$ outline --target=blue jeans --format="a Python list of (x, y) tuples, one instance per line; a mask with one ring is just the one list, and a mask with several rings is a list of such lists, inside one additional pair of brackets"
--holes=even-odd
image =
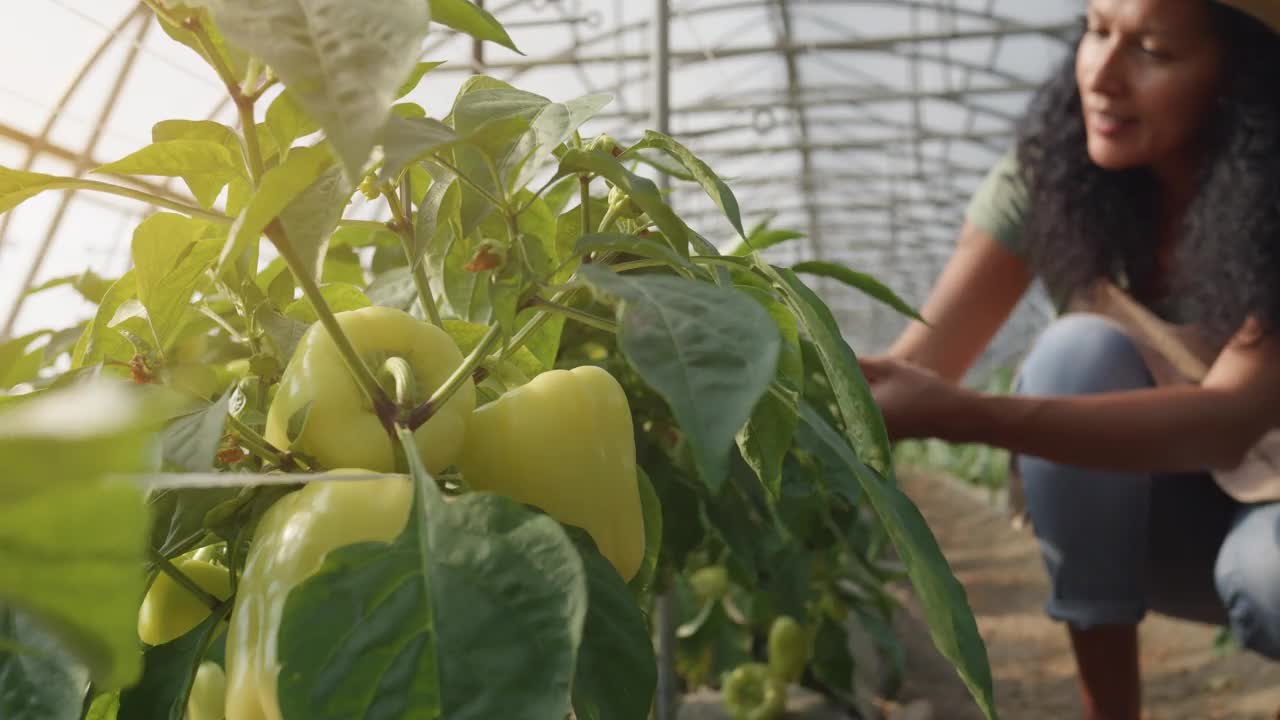
[[(1188, 620), (1227, 625), (1244, 646), (1269, 658), (1280, 659), (1280, 503), (1241, 504), (1222, 491), (1207, 472), (1147, 476), (1065, 465), (1023, 455), (1015, 460), (1023, 482), (1025, 499), (1052, 588), (1045, 612), (1052, 618), (1082, 629), (1101, 624), (1137, 624), (1149, 610)], [(1144, 388), (1155, 384), (1132, 341), (1100, 315), (1069, 314), (1056, 321), (1039, 337), (1023, 364), (1016, 392), (1025, 395), (1072, 395)]]

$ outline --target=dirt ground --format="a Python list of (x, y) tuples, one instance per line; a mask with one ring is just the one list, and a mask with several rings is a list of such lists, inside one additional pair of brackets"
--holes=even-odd
[[(1047, 588), (1035, 541), (1029, 531), (1013, 529), (1003, 510), (957, 481), (915, 472), (900, 474), (904, 490), (920, 508), (969, 597), (992, 664), (998, 710), (1004, 720), (1072, 720), (1081, 716), (1076, 697), (1074, 667), (1064, 629), (1042, 614)], [(1214, 653), (1215, 628), (1152, 615), (1140, 626), (1146, 720), (1274, 720), (1280, 707), (1280, 667), (1248, 652)], [(897, 591), (906, 608), (897, 621), (897, 632), (907, 650), (907, 681), (899, 701), (926, 700), (936, 720), (975, 720), (982, 717), (950, 665), (934, 648), (909, 587)]]

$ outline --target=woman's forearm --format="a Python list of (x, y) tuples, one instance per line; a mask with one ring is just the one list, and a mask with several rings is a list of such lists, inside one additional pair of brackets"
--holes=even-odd
[(1127, 472), (1170, 472), (1233, 468), (1266, 429), (1233, 394), (1192, 386), (1181, 386), (1065, 397), (992, 395), (959, 389), (949, 409), (940, 415), (936, 436), (948, 441), (983, 443), (1061, 463)]

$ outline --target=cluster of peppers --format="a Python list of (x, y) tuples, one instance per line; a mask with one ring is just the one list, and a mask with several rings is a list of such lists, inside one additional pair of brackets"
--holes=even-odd
[[(455, 465), (469, 489), (501, 494), (536, 507), (560, 521), (584, 529), (625, 581), (633, 578), (641, 566), (645, 544), (631, 412), (623, 387), (606, 371), (593, 365), (546, 371), (477, 408), (475, 384), (469, 379), (413, 433), (426, 467), (433, 473)], [(413, 484), (401, 475), (378, 479), (311, 483), (275, 502), (261, 517), (237, 587), (227, 633), (225, 670), (209, 661), (200, 666), (187, 708), (191, 719), (279, 720), (277, 637), (288, 592), (318, 571), (328, 551), (357, 542), (393, 542), (406, 525), (413, 500)], [(302, 453), (324, 467), (394, 472), (394, 448), (382, 422), (347, 369), (335, 341), (319, 322), (306, 332), (284, 372), (268, 413), (265, 437), (277, 447)], [(463, 362), (462, 352), (446, 331), (395, 309), (376, 306), (335, 314), (351, 345), (396, 396), (400, 408), (415, 407), (433, 394)], [(138, 630), (141, 641), (153, 645), (169, 642), (191, 630), (208, 616), (209, 607), (162, 572), (148, 591), (139, 614)], [(176, 560), (174, 566), (212, 596), (225, 600), (231, 593), (229, 572), (200, 551)], [(565, 444), (564, 437), (591, 439)]]

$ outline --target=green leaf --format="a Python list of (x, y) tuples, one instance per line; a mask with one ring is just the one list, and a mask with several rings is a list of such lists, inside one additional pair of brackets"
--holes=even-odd
[(648, 720), (657, 680), (657, 663), (647, 621), (627, 586), (609, 561), (601, 555), (588, 534), (577, 528), (570, 528), (569, 533), (581, 555), (587, 579), (589, 602), (573, 680), (573, 709), (576, 720)]
[[(358, 286), (345, 283), (328, 283), (320, 287), (321, 293), (331, 311), (335, 313), (368, 307), (372, 304)], [(308, 298), (304, 297), (293, 302), (284, 312), (285, 317), (301, 323), (310, 324), (318, 321), (318, 317)]]
[(378, 176), (380, 182), (395, 182), (409, 164), (453, 145), (460, 140), (454, 130), (437, 120), (424, 117), (404, 117), (395, 114), (387, 123), (383, 140), (384, 161)]
[(87, 324), (76, 345), (72, 355), (72, 370), (97, 364), (106, 360), (127, 361), (132, 355), (132, 351), (127, 341), (116, 331), (110, 328), (110, 324), (119, 308), (136, 295), (136, 282), (133, 270), (129, 270), (112, 285), (99, 305), (92, 321)]
[(188, 472), (212, 472), (214, 465), (215, 457), (223, 435), (228, 412), (229, 392), (220, 399), (206, 407), (173, 420), (166, 427), (161, 437), (163, 458), (167, 464)]
[(668, 246), (651, 238), (642, 238), (634, 235), (610, 232), (612, 233), (594, 233), (582, 236), (577, 242), (574, 248), (574, 254), (579, 256), (598, 251), (614, 251), (632, 254), (664, 262), (669, 266), (695, 272), (695, 267), (689, 260), (679, 255)]
[(678, 254), (688, 255), (689, 231), (685, 224), (664, 201), (656, 185), (650, 180), (630, 172), (617, 159), (603, 152), (571, 149), (561, 157), (559, 175), (584, 172), (597, 174), (605, 178), (631, 198), (656, 224)]
[(392, 307), (408, 312), (414, 305), (418, 297), (416, 284), (411, 271), (408, 267), (397, 267), (376, 276), (366, 290), (365, 294), (373, 305)]
[(844, 626), (834, 622), (823, 613), (813, 641), (813, 654), (810, 665), (815, 676), (825, 685), (846, 697), (852, 697), (854, 693), (854, 677), (855, 661), (849, 649), (848, 632)]
[(740, 241), (727, 254), (732, 256), (743, 257), (749, 255), (754, 251), (761, 251), (770, 247), (795, 239), (804, 238), (805, 234), (797, 231), (782, 229), (774, 229), (751, 233), (748, 241)]
[(126, 686), (136, 679), (142, 667), (136, 633), (138, 603), (143, 587), (143, 558), (148, 520), (139, 487), (112, 474), (138, 472), (145, 467), (150, 450), (149, 425), (156, 414), (155, 395), (123, 384), (102, 382), (49, 391), (0, 413), (0, 467), (5, 467), (5, 481), (0, 487), (0, 597), (29, 612), (89, 669), (95, 684), (106, 691)]
[(239, 488), (183, 488), (156, 490), (146, 500), (151, 521), (150, 546), (164, 557), (171, 558), (192, 550), (207, 533), (205, 526), (206, 515), (215, 507), (237, 496)]
[(8, 389), (20, 383), (26, 382), (36, 377), (45, 356), (44, 348), (28, 349), (38, 340), (52, 333), (47, 330), (41, 330), (0, 343), (0, 389)]
[(268, 108), (265, 117), (265, 124), (280, 150), (288, 150), (296, 139), (315, 132), (320, 128), (299, 104), (294, 93), (286, 89), (275, 98)]
[[(464, 356), (468, 355), (479, 343), (488, 330), (488, 326), (454, 319), (445, 319), (442, 326), (446, 332), (453, 340)], [(519, 371), (530, 379), (545, 369), (542, 362), (532, 353), (528, 347), (522, 347), (507, 360), (516, 366)]]
[(262, 59), (274, 71), (308, 114), (317, 121), (341, 158), (349, 182), (357, 183), (389, 115), (395, 92), (413, 67), (429, 26), (428, 6), (420, 2), (351, 3), (345, 0), (285, 0), (262, 2), (255, 0), (216, 0), (213, 11), (219, 28), (228, 39)]
[(119, 714), (130, 720), (184, 720), (187, 716), (187, 702), (196, 669), (213, 635), (231, 608), (227, 607), (225, 611), (212, 613), (202, 623), (178, 638), (166, 644), (146, 648), (143, 674), (139, 683), (121, 692)]
[(73, 659), (53, 636), (31, 617), (11, 607), (0, 605), (0, 716), (8, 720), (78, 720), (83, 705), (85, 690), (89, 680), (87, 670)]
[(312, 272), (313, 279), (321, 281), (330, 237), (337, 226), (353, 190), (340, 167), (332, 166), (327, 169), (281, 211), (279, 218), (293, 252), (299, 257), (304, 268)]
[(665, 276), (623, 276), (596, 265), (586, 265), (579, 271), (584, 280), (603, 292), (621, 298), (619, 344), (632, 366), (646, 383), (666, 399), (680, 427), (689, 436), (699, 473), (713, 493), (718, 491), (728, 471), (729, 447), (775, 375), (781, 344), (778, 328), (764, 307), (750, 297), (734, 289)]
[[(189, 0), (183, 3), (168, 3), (170, 9), (180, 23), (187, 20), (199, 23), (211, 37), (212, 43), (219, 60), (230, 68), (233, 77), (243, 77), (246, 71), (249, 58), (243, 50), (227, 44), (218, 27), (210, 17), (208, 7), (214, 7), (216, 0)], [(161, 27), (171, 38), (195, 51), (213, 68), (216, 59), (211, 58), (195, 34), (181, 25), (170, 23), (165, 16), (156, 15)]]
[(834, 263), (822, 261), (805, 261), (792, 266), (793, 272), (809, 274), (835, 279), (872, 297), (911, 319), (924, 322), (919, 313), (893, 291), (871, 275), (853, 270), (847, 267)]
[[(255, 314), (256, 319), (263, 329), (275, 349), (277, 357), (286, 363), (293, 355), (299, 342), (309, 327), (308, 323), (292, 319), (283, 315), (264, 303)], [(295, 314), (308, 312), (300, 307)]]
[(956, 579), (922, 515), (898, 487), (864, 465), (850, 447), (849, 438), (842, 437), (806, 403), (801, 408), (801, 420), (823, 442), (842, 459), (846, 471), (856, 479), (903, 562), (923, 608), (936, 647), (956, 668), (960, 676), (987, 717), (996, 718), (990, 664), (963, 586)]
[(294, 149), (284, 162), (265, 173), (259, 187), (233, 224), (219, 261), (218, 274), (223, 276), (243, 253), (256, 243), (269, 223), (279, 215), (297, 198), (313, 186), (325, 171), (332, 166), (333, 158), (326, 144)]
[(132, 254), (138, 298), (146, 312), (157, 348), (167, 349), (181, 330), (190, 307), (190, 300), (205, 270), (211, 266), (221, 248), (221, 240), (203, 237), (208, 223), (172, 213), (158, 213), (148, 217), (135, 228), (132, 243)]
[(28, 296), (59, 286), (70, 285), (88, 301), (95, 304), (101, 303), (113, 282), (103, 278), (89, 268), (80, 273), (51, 279), (27, 291)]
[(209, 209), (230, 180), (243, 175), (243, 163), (236, 158), (221, 141), (176, 139), (156, 142), (121, 159), (94, 169), (95, 173), (129, 176), (159, 176), (183, 178), (202, 207)]
[(748, 422), (737, 435), (737, 442), (745, 460), (753, 469), (773, 499), (780, 498), (782, 482), (782, 464), (791, 448), (798, 421), (795, 409), (800, 397), (804, 378), (804, 367), (800, 347), (797, 321), (788, 308), (766, 291), (757, 288), (745, 287), (739, 289), (755, 298), (769, 313), (779, 330), (782, 341), (775, 380), (776, 384), (788, 399), (784, 401), (769, 393), (758, 402)]
[(503, 27), (495, 18), (482, 8), (466, 0), (430, 0), (431, 20), (472, 36), (480, 40), (496, 43), (523, 55), (512, 41)]
[[(740, 236), (746, 237), (737, 201), (731, 190), (709, 166), (676, 140), (662, 133), (646, 129), (644, 138), (637, 144), (637, 148), (645, 147), (656, 148), (668, 153), (688, 169), (707, 194), (725, 215)], [(627, 159), (625, 152), (621, 159)]]
[(648, 592), (656, 575), (657, 567), (663, 543), (663, 507), (653, 484), (645, 470), (637, 464), (637, 481), (639, 487), (645, 534), (645, 553), (638, 571), (629, 583), (629, 587), (636, 593)]
[(578, 196), (579, 190), (579, 183), (577, 177), (569, 176), (556, 181), (548, 191), (544, 193), (542, 197), (549, 211), (554, 215), (558, 216), (563, 212), (570, 201)]
[(883, 420), (853, 351), (845, 341), (839, 327), (827, 306), (791, 270), (777, 269), (758, 260), (757, 266), (779, 286), (804, 332), (813, 342), (833, 391), (842, 422), (850, 436), (855, 452), (880, 474), (892, 478), (892, 452)]
[(98, 695), (93, 701), (83, 720), (117, 720), (120, 704), (120, 693), (116, 691)]
[(284, 716), (323, 719), (448, 717), (452, 720), (563, 718), (568, 714), (575, 656), (581, 642), (589, 594), (581, 557), (558, 522), (503, 497), (486, 493), (470, 493), (446, 504), (412, 450), (409, 468), (420, 492), (413, 511), (432, 518), (425, 528), (412, 519), (394, 544), (363, 543), (338, 549), (328, 554), (320, 570), (288, 594), (279, 636), (280, 698)]
[(437, 67), (444, 64), (444, 61), (436, 61), (434, 62), (418, 62), (410, 72), (408, 76), (396, 91), (395, 99), (400, 99), (414, 90), (418, 85), (424, 75)]
[(37, 173), (21, 171), (0, 167), (0, 213), (6, 212), (25, 200), (66, 180), (66, 178)]

